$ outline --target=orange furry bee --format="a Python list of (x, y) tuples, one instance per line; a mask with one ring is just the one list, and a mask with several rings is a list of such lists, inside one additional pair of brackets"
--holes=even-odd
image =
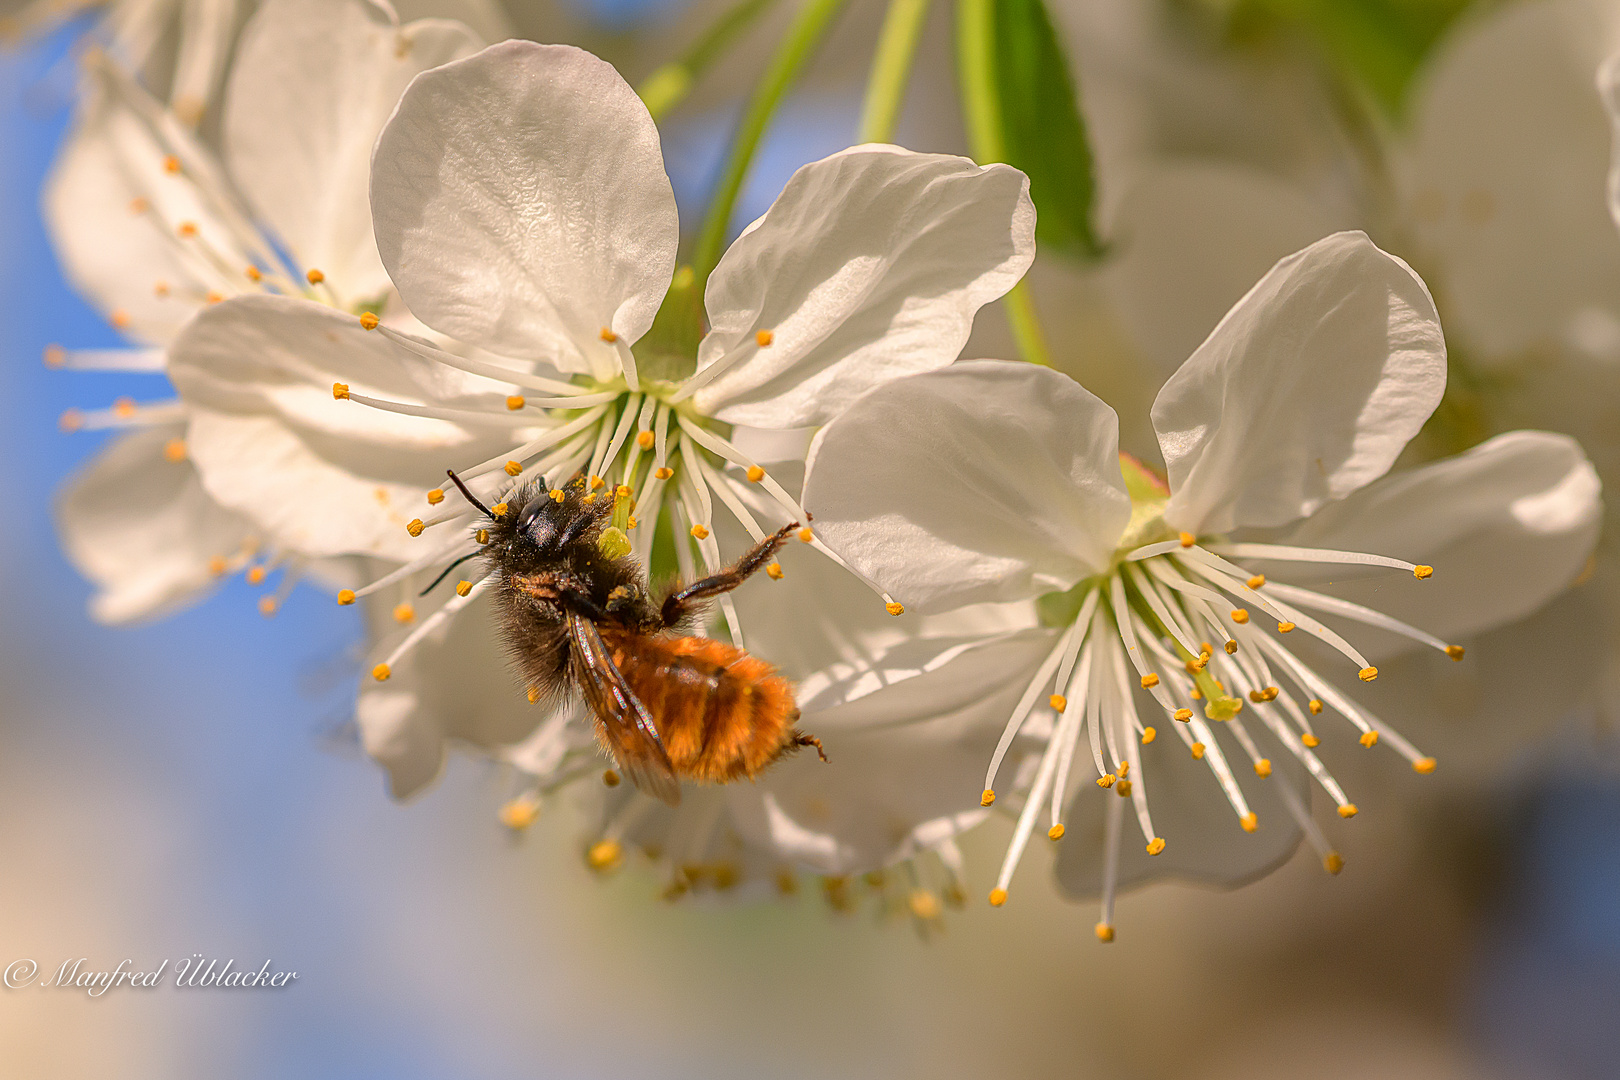
[(797, 526), (791, 524), (758, 543), (730, 567), (683, 587), (676, 582), (654, 602), (641, 566), (631, 555), (606, 553), (598, 542), (612, 515), (613, 498), (588, 499), (584, 477), (577, 477), (554, 494), (542, 480), (525, 485), (507, 498), (507, 510), (496, 516), (451, 472), (447, 473), (464, 496), (491, 520), (484, 554), (497, 574), (496, 605), (512, 660), (531, 686), (549, 695), (577, 689), (594, 715), (600, 740), (636, 786), (674, 806), (680, 799), (680, 779), (717, 784), (754, 776), (784, 755), (810, 745), (826, 761), (819, 740), (794, 727), (800, 715), (791, 685), (769, 664), (723, 642), (680, 633), (694, 623), (708, 600), (731, 590), (762, 568)]

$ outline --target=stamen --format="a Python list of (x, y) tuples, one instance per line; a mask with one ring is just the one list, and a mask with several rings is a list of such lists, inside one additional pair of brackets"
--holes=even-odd
[(994, 752), (987, 772), (984, 787), (985, 792), (993, 792), (995, 778), (1007, 750), (1032, 709), (1041, 692), (1048, 684), (1073, 636), (1080, 633), (1080, 624), (1077, 620), (1062, 634), (1040, 666), (1011, 715)]
[(563, 400), (552, 406), (543, 399), (534, 399), (527, 403), (539, 407), (577, 408), (611, 400), (619, 396), (616, 392), (594, 392), (575, 384), (534, 375), (501, 365), (460, 356), (443, 350), (386, 326), (379, 326), (379, 331), (393, 343), (425, 359), (432, 360), (451, 368), (530, 390), (540, 390), (560, 396)]
[(166, 364), (165, 350), (144, 348), (68, 349), (53, 344), (44, 349), (44, 362), (46, 366), (55, 369), (128, 373), (152, 373), (164, 371)]
[(1249, 558), (1269, 560), (1390, 567), (1413, 572), (1418, 578), (1425, 578), (1434, 572), (1432, 568), (1380, 555), (1333, 550), (1255, 543), (1208, 544), (1205, 549), (1215, 555), (1233, 558)]

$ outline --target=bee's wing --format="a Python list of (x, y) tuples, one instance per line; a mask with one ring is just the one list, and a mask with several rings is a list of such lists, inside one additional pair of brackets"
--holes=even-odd
[(601, 721), (608, 742), (620, 766), (639, 789), (675, 807), (681, 801), (681, 788), (651, 715), (621, 674), (594, 623), (572, 612), (568, 616), (571, 671), (590, 709)]

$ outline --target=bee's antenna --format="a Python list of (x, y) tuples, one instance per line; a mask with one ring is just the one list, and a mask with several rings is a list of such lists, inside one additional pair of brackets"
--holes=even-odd
[(425, 596), (435, 588), (458, 566), (482, 553), (481, 551), (474, 551), (460, 557), (447, 566), (433, 582), (419, 593), (419, 597)]
[(447, 470), (447, 475), (468, 501), (475, 507), (493, 520), (495, 516), (480, 500), (475, 497), (464, 483), (453, 470)]

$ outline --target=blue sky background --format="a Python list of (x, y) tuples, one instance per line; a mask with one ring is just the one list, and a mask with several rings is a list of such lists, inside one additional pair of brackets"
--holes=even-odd
[[(240, 579), (202, 606), (152, 626), (109, 630), (86, 618), (87, 586), (64, 561), (51, 528), (51, 495), (98, 441), (57, 430), (62, 410), (164, 395), (161, 379), (49, 372), (39, 361), (46, 344), (115, 345), (118, 337), (61, 282), (36, 212), (38, 188), (66, 119), (58, 42), (0, 60), (0, 452), (10, 482), (0, 538), (0, 963), (31, 955), (48, 967), (80, 954), (99, 965), (202, 953), (298, 969), (300, 982), (287, 992), (189, 994), (171, 989), (101, 1001), (0, 991), (0, 1040), (33, 1075), (159, 1076), (452, 1078), (496, 1075), (645, 1076), (954, 1075), (1008, 1068), (1007, 1076), (1108, 1058), (1108, 1005), (1078, 1020), (1063, 1003), (1089, 1001), (1108, 980), (1141, 981), (1143, 967), (1177, 962), (1125, 943), (1101, 965), (1087, 942), (1092, 914), (1037, 900), (1012, 925), (972, 911), (952, 942), (923, 948), (903, 928), (834, 922), (811, 904), (726, 911), (653, 907), (647, 881), (594, 882), (578, 866), (579, 823), (549, 819), (516, 846), (493, 823), (499, 787), (485, 769), (464, 763), (429, 797), (405, 808), (387, 802), (379, 774), (341, 735), (355, 678), (356, 616), (306, 588), (267, 621)], [(1457, 967), (1453, 1022), (1501, 1060), (1577, 1077), (1620, 1054), (1620, 788), (1590, 753), (1573, 752), (1505, 791), (1500, 873), (1480, 903), (1485, 939), (1447, 954)], [(853, 95), (790, 103), (752, 181), (738, 220), (758, 215), (793, 167), (845, 145), (859, 102)], [(687, 119), (671, 131), (670, 169), (689, 222), (713, 171), (730, 117)], [(1208, 927), (1246, 917), (1247, 899), (1193, 894)], [(1150, 897), (1136, 914), (1169, 934), (1184, 910)]]

